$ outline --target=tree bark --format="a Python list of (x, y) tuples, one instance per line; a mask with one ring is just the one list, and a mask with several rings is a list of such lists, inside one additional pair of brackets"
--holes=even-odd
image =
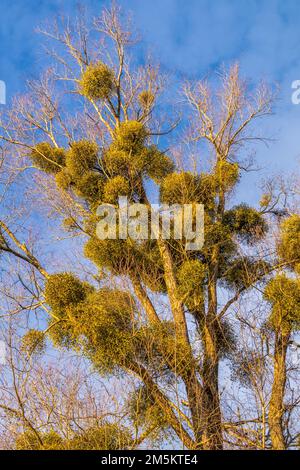
[(283, 430), (284, 401), (284, 397), (286, 381), (286, 354), (290, 336), (289, 333), (284, 334), (280, 331), (276, 332), (274, 356), (274, 375), (271, 396), (269, 407), (268, 421), (272, 446), (273, 450), (286, 450), (286, 445)]
[(190, 343), (188, 329), (182, 299), (179, 298), (178, 293), (177, 284), (173, 268), (173, 261), (167, 243), (163, 240), (158, 240), (159, 247), (164, 267), (165, 279), (176, 331), (176, 337), (182, 341), (187, 346), (187, 350), (185, 359), (186, 363), (185, 372), (180, 374), (184, 382), (190, 409), (193, 427), (193, 430), (196, 442), (196, 446), (200, 448), (202, 444), (202, 405), (201, 400), (202, 392), (202, 388), (198, 380), (192, 351)]
[(219, 394), (219, 349), (217, 333), (217, 310), (218, 306), (217, 301), (218, 255), (219, 257), (218, 247), (214, 247), (212, 257), (209, 276), (208, 295), (208, 309), (202, 330), (202, 340), (204, 352), (203, 356), (202, 375), (203, 387), (202, 398), (203, 428), (203, 448), (206, 450), (223, 450), (222, 419)]
[(190, 345), (187, 325), (182, 300), (179, 298), (178, 293), (177, 284), (174, 272), (173, 265), (173, 260), (166, 241), (159, 239), (158, 244), (161, 256), (163, 263), (164, 271), (164, 275), (167, 288), (168, 295), (176, 329), (176, 334), (178, 338), (182, 338), (186, 344)]
[(219, 369), (219, 358), (217, 341), (213, 321), (209, 319), (203, 329), (202, 336), (204, 350), (204, 354), (202, 370), (202, 376), (203, 380), (202, 389), (202, 407), (203, 447), (206, 450), (223, 450), (222, 422), (219, 395), (219, 379), (218, 375)]

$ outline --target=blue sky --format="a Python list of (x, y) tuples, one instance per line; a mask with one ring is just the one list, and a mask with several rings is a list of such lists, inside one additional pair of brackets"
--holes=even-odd
[[(300, 1), (294, 0), (120, 0), (120, 4), (133, 12), (135, 22), (143, 35), (144, 50), (150, 49), (159, 60), (165, 70), (183, 77), (200, 78), (213, 71), (222, 63), (228, 64), (233, 61), (240, 61), (243, 74), (254, 81), (264, 79), (270, 82), (277, 82), (281, 88), (275, 116), (266, 125), (266, 132), (277, 139), (269, 148), (259, 147), (257, 158), (264, 176), (285, 170), (291, 171), (299, 169), (300, 142), (298, 137), (300, 125), (300, 106), (293, 105), (291, 101), (291, 83), (300, 78)], [(23, 91), (26, 78), (36, 76), (43, 65), (43, 50), (41, 46), (41, 37), (33, 31), (35, 27), (54, 16), (61, 10), (72, 15), (78, 0), (0, 0), (0, 80), (5, 80), (7, 85), (8, 99), (16, 92)], [(84, 4), (92, 14), (98, 14), (108, 2), (101, 0), (85, 0)], [(248, 176), (249, 187), (244, 187), (245, 194), (256, 200), (257, 191), (252, 179), (258, 176)]]

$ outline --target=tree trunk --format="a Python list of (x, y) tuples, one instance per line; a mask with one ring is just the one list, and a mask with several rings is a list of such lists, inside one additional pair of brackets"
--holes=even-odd
[(184, 382), (190, 409), (193, 427), (193, 431), (196, 442), (196, 446), (200, 448), (202, 440), (202, 402), (201, 404), (202, 389), (198, 379), (192, 351), (190, 343), (188, 329), (182, 300), (178, 295), (177, 284), (173, 268), (172, 258), (166, 242), (162, 240), (158, 240), (158, 244), (163, 262), (165, 275), (165, 279), (172, 312), (173, 314), (177, 339), (183, 342), (186, 346), (185, 362), (186, 366), (184, 372), (180, 374)]
[(288, 333), (284, 335), (280, 332), (277, 332), (275, 340), (274, 361), (274, 374), (269, 410), (268, 420), (272, 447), (275, 450), (285, 450), (286, 446), (283, 431), (284, 399), (286, 380), (286, 355), (290, 334)]
[(183, 380), (184, 382), (190, 409), (193, 428), (193, 432), (196, 444), (196, 449), (200, 449), (202, 446), (203, 435), (202, 422), (202, 405), (201, 401), (202, 393), (202, 388), (197, 378), (196, 372), (194, 366), (188, 373), (183, 376)]
[(204, 354), (202, 370), (203, 383), (202, 400), (202, 407), (203, 447), (204, 450), (223, 450), (222, 422), (219, 396), (218, 375), (219, 363), (217, 339), (214, 329), (213, 321), (208, 321), (203, 329), (202, 336), (204, 350)]
[(166, 241), (159, 239), (158, 242), (160, 253), (163, 262), (164, 272), (164, 276), (171, 308), (174, 320), (176, 332), (177, 337), (182, 339), (187, 345), (190, 345), (188, 330), (184, 311), (182, 299), (179, 298), (178, 293), (177, 284), (174, 272), (173, 261)]
[(219, 253), (219, 247), (214, 245), (209, 273), (208, 294), (208, 309), (202, 330), (203, 357), (202, 374), (203, 388), (202, 397), (203, 431), (203, 448), (206, 450), (223, 450), (222, 418), (219, 395), (219, 349), (217, 333), (217, 310), (218, 308), (217, 295), (218, 263)]

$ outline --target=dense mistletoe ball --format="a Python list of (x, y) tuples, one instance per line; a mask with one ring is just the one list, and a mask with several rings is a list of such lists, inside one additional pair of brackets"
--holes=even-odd
[(290, 267), (296, 270), (300, 275), (300, 217), (298, 214), (294, 214), (282, 222), (281, 227), (281, 236), (277, 248), (278, 254), (281, 260), (288, 263)]
[(128, 429), (118, 424), (103, 421), (96, 426), (81, 430), (75, 434), (72, 433), (68, 438), (60, 436), (58, 433), (52, 430), (48, 432), (39, 432), (40, 440), (33, 431), (26, 431), (18, 435), (15, 442), (17, 450), (105, 450), (110, 450), (129, 449), (133, 442), (133, 439)]
[(169, 204), (178, 204), (201, 203), (205, 205), (209, 209), (212, 207), (215, 193), (215, 186), (213, 176), (208, 174), (195, 175), (190, 172), (181, 172), (179, 173), (172, 173), (166, 176), (162, 182), (160, 188), (160, 192), (161, 202)]
[(153, 179), (156, 183), (160, 183), (162, 179), (166, 177), (166, 176), (174, 171), (174, 164), (170, 157), (159, 151), (156, 146), (153, 145), (147, 149), (144, 155), (142, 162), (143, 168), (144, 166), (145, 175)]
[(83, 176), (87, 172), (94, 169), (97, 163), (98, 159), (98, 147), (95, 142), (91, 142), (87, 140), (80, 140), (82, 141), (72, 142), (71, 147), (66, 156), (66, 167), (70, 174), (74, 178)]
[(103, 192), (104, 181), (100, 174), (96, 172), (88, 171), (83, 175), (74, 180), (74, 185), (73, 183), (75, 193), (79, 196), (85, 198), (89, 202), (98, 203), (102, 200)]
[(130, 192), (130, 188), (128, 180), (126, 179), (122, 176), (117, 176), (113, 178), (108, 180), (105, 184), (103, 192), (103, 198), (104, 202), (110, 203), (113, 204), (117, 204), (119, 196), (129, 196)]
[(246, 288), (250, 287), (256, 282), (263, 279), (270, 271), (270, 267), (268, 263), (263, 260), (258, 260), (251, 257), (243, 256), (244, 257), (239, 257), (229, 261), (225, 267), (225, 271), (221, 279), (221, 284), (230, 289), (237, 290), (242, 288)]
[(137, 121), (131, 120), (133, 121), (128, 121), (122, 122), (115, 132), (116, 136), (113, 145), (116, 149), (122, 150), (126, 152), (137, 152), (141, 150), (145, 144), (145, 140), (148, 134), (146, 129), (143, 124)]
[(142, 361), (147, 363), (148, 367), (153, 367), (155, 372), (158, 368), (166, 379), (170, 379), (170, 369), (180, 375), (188, 376), (190, 372), (190, 368), (195, 365), (195, 360), (191, 354), (191, 350), (184, 340), (176, 335), (176, 330), (174, 322), (165, 320), (157, 324), (143, 325), (136, 333), (135, 337), (136, 357), (139, 357)]
[(73, 180), (70, 174), (67, 169), (68, 168), (64, 168), (55, 175), (55, 179), (57, 187), (63, 190), (67, 190), (71, 185), (73, 182)]
[(154, 240), (147, 240), (135, 245), (135, 260), (136, 262), (133, 270), (135, 273), (152, 292), (158, 292), (165, 293), (166, 289), (163, 265), (158, 247)]
[(19, 450), (64, 450), (63, 439), (59, 434), (54, 431), (50, 431), (41, 435), (41, 442), (37, 436), (35, 432), (31, 431), (26, 431), (18, 436), (16, 440), (16, 449)]
[(287, 330), (294, 327), (299, 327), (300, 319), (300, 280), (288, 278), (285, 274), (279, 274), (270, 281), (266, 287), (264, 293), (264, 297), (272, 306), (272, 311), (269, 320), (269, 324), (276, 328), (280, 328), (282, 329), (287, 328)]
[(55, 274), (50, 276), (47, 280), (44, 293), (47, 304), (55, 311), (59, 311), (65, 308), (71, 304), (76, 304), (84, 300), (90, 288), (87, 284), (83, 282), (71, 273), (64, 272), (64, 273)]
[(126, 151), (116, 149), (114, 146), (109, 147), (104, 153), (103, 158), (103, 162), (107, 171), (110, 176), (115, 176), (119, 175), (128, 176), (133, 166), (132, 157)]
[(234, 233), (240, 238), (240, 240), (249, 244), (253, 243), (263, 238), (267, 231), (267, 225), (264, 219), (262, 214), (250, 207), (246, 204), (241, 204), (229, 210), (225, 214), (223, 220), (224, 224)]
[(186, 304), (190, 311), (192, 311), (198, 308), (202, 305), (204, 298), (204, 284), (206, 276), (206, 266), (198, 260), (190, 260), (183, 262), (177, 273), (177, 276), (179, 284), (179, 290), (180, 294), (184, 299), (185, 304)]
[(97, 238), (90, 238), (85, 245), (84, 250), (85, 256), (101, 268), (107, 268), (115, 274), (123, 274), (128, 272), (136, 264), (135, 251), (129, 239), (123, 240), (119, 239), (113, 240), (108, 239), (106, 240), (101, 240)]
[(111, 373), (117, 368), (121, 367), (130, 358), (134, 351), (132, 338), (134, 325), (135, 308), (133, 299), (128, 293), (115, 289), (103, 288), (88, 295), (84, 301), (68, 308), (68, 315), (65, 323), (70, 324), (73, 337), (81, 347), (84, 353), (93, 363), (100, 373)]
[(48, 173), (57, 173), (62, 170), (65, 164), (66, 155), (64, 149), (52, 147), (49, 143), (45, 142), (37, 144), (31, 152), (30, 158), (34, 164), (40, 169)]
[(239, 167), (237, 163), (232, 163), (225, 160), (219, 160), (215, 167), (215, 173), (216, 183), (222, 187), (226, 190), (231, 189), (237, 182), (239, 178)]
[(114, 89), (114, 75), (113, 71), (102, 62), (97, 62), (97, 63), (89, 65), (84, 72), (80, 81), (80, 90), (83, 95), (91, 99), (96, 100), (105, 100), (111, 97)]
[(33, 354), (37, 355), (43, 353), (45, 349), (45, 335), (43, 331), (40, 331), (35, 329), (31, 329), (23, 336), (22, 341), (21, 348), (24, 352), (30, 356)]
[(150, 428), (154, 427), (159, 429), (168, 427), (168, 422), (165, 415), (164, 416), (163, 410), (156, 402), (149, 391), (146, 386), (139, 386), (133, 393), (127, 403), (130, 418), (136, 426), (149, 426)]
[(68, 449), (73, 450), (119, 450), (130, 449), (130, 445), (132, 445), (133, 440), (129, 430), (122, 426), (112, 423), (102, 423), (101, 426), (88, 429), (76, 436), (68, 442)]
[(98, 335), (97, 329), (99, 328), (124, 331), (131, 331), (133, 321), (135, 304), (132, 297), (127, 292), (115, 289), (103, 288), (102, 289), (89, 293), (84, 301), (77, 304), (74, 308), (73, 313), (77, 320), (79, 325), (79, 332), (85, 333), (88, 335)]

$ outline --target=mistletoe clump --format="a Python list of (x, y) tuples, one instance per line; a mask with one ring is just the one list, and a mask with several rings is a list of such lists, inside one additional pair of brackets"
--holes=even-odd
[(205, 224), (204, 228), (205, 234), (205, 241), (202, 250), (205, 260), (209, 261), (213, 255), (216, 249), (218, 249), (219, 263), (219, 269), (221, 273), (224, 265), (224, 270), (225, 269), (229, 260), (235, 255), (237, 250), (237, 246), (233, 239), (230, 229), (225, 225), (220, 222), (212, 222), (208, 216), (205, 220)]
[(123, 426), (108, 422), (103, 422), (100, 425), (85, 429), (69, 438), (63, 438), (54, 430), (37, 434), (32, 431), (26, 431), (18, 435), (15, 444), (17, 450), (110, 450), (129, 449), (133, 441), (130, 431)]
[(43, 331), (40, 331), (35, 329), (31, 329), (23, 336), (22, 341), (21, 349), (29, 356), (33, 354), (38, 355), (42, 354), (45, 350), (45, 335)]
[(71, 176), (66, 168), (63, 168), (62, 170), (55, 174), (55, 181), (57, 185), (57, 187), (63, 190), (67, 190), (72, 184), (72, 180), (73, 181)]
[(207, 274), (206, 270), (206, 266), (198, 260), (188, 260), (183, 263), (180, 267), (178, 271), (177, 276), (179, 283), (179, 290), (180, 294), (184, 299), (184, 303), (186, 304), (190, 311), (192, 311), (202, 306), (204, 299), (204, 283)]
[(174, 171), (174, 164), (170, 157), (169, 157), (162, 152), (158, 150), (155, 145), (149, 147), (145, 153), (144, 159), (142, 163), (143, 163), (145, 176), (147, 176), (152, 179), (159, 184), (166, 176)]
[(112, 177), (117, 176), (122, 176), (129, 180), (132, 186), (143, 178), (151, 178), (158, 183), (167, 175), (174, 170), (174, 165), (171, 159), (158, 149), (155, 145), (147, 146), (146, 141), (149, 134), (147, 130), (143, 124), (137, 121), (124, 121), (115, 130), (115, 134), (113, 142), (104, 153), (103, 162), (108, 172)]
[(148, 135), (148, 132), (144, 125), (140, 122), (132, 120), (133, 121), (124, 121), (116, 128), (115, 133), (115, 139), (113, 143), (113, 147), (118, 150), (121, 150), (125, 152), (137, 153), (138, 151), (142, 150), (145, 144), (146, 139)]
[[(231, 322), (226, 319), (222, 318), (215, 321), (214, 330), (214, 338), (216, 342), (217, 346), (216, 352), (217, 352), (219, 358), (231, 358), (237, 347), (237, 336), (235, 331)], [(204, 344), (209, 344), (211, 340), (211, 331), (209, 328), (209, 322), (206, 316), (202, 314), (204, 308), (202, 308), (197, 311), (198, 314), (197, 317), (198, 332)]]
[(80, 87), (80, 92), (85, 96), (93, 100), (106, 100), (110, 98), (114, 90), (114, 86), (115, 80), (113, 71), (107, 66), (101, 62), (97, 62), (97, 63), (89, 65), (84, 72), (79, 83)]
[(169, 204), (178, 204), (201, 203), (210, 208), (212, 206), (215, 192), (215, 183), (212, 175), (207, 174), (195, 175), (190, 172), (181, 172), (179, 173), (172, 173), (166, 176), (161, 185), (160, 190), (161, 202)]
[(147, 152), (145, 145), (145, 141), (148, 133), (144, 125), (137, 121), (123, 121), (115, 130), (115, 135), (112, 143), (104, 154), (104, 164), (111, 176), (116, 176), (121, 175), (131, 180), (135, 179), (137, 175), (141, 175), (143, 171), (143, 164), (145, 152)]
[(246, 204), (241, 204), (227, 211), (224, 216), (223, 221), (226, 226), (243, 242), (250, 244), (254, 243), (259, 240), (263, 238), (267, 231), (267, 225), (261, 213), (250, 207)]
[(104, 268), (117, 275), (128, 274), (135, 278), (140, 278), (146, 286), (155, 292), (165, 292), (166, 289), (164, 277), (164, 272), (161, 259), (157, 245), (154, 241), (150, 240), (144, 241), (138, 245), (134, 244), (129, 237), (125, 240), (118, 239), (114, 240), (101, 240), (95, 237), (91, 237), (86, 243), (84, 249), (85, 256), (93, 262), (100, 268)]
[(237, 163), (232, 163), (227, 161), (223, 159), (219, 159), (216, 164), (214, 173), (216, 182), (217, 185), (222, 187), (226, 190), (230, 190), (231, 188), (235, 186), (239, 178), (239, 167)]
[(67, 443), (67, 448), (73, 450), (122, 450), (130, 449), (133, 441), (132, 436), (128, 428), (112, 423), (107, 422), (97, 426), (92, 427), (77, 435)]
[(174, 170), (174, 165), (170, 157), (159, 151), (156, 146), (152, 146), (148, 147), (144, 146), (139, 148), (136, 152), (122, 150), (113, 145), (105, 152), (104, 159), (104, 163), (110, 175), (122, 175), (133, 182), (142, 177), (148, 178), (152, 178), (156, 183), (160, 183), (163, 178)]
[(58, 323), (51, 319), (50, 324), (49, 335), (55, 344), (62, 347), (72, 347), (80, 350), (89, 358), (100, 373), (111, 373), (115, 368), (123, 366), (134, 351), (132, 339), (134, 324), (135, 305), (131, 296), (125, 292), (114, 289), (103, 288), (97, 291), (90, 291), (86, 296), (84, 300), (80, 301), (76, 304), (72, 302), (61, 314), (61, 323)]
[(195, 360), (191, 354), (190, 348), (181, 338), (176, 335), (176, 329), (173, 321), (162, 321), (156, 324), (142, 326), (136, 333), (135, 340), (135, 355), (151, 369), (160, 371), (161, 376), (168, 381), (173, 377), (172, 373), (187, 377), (191, 368), (195, 365)]
[(250, 287), (256, 282), (265, 277), (270, 270), (270, 267), (268, 263), (262, 260), (257, 260), (250, 257), (245, 256), (243, 257), (236, 258), (231, 261), (229, 261), (222, 278), (221, 283), (225, 286), (230, 289), (236, 290), (245, 289)]
[(130, 194), (130, 188), (128, 180), (127, 180), (122, 176), (120, 175), (113, 178), (109, 179), (106, 183), (104, 187), (103, 194), (103, 200), (106, 202), (110, 203), (115, 204), (118, 202), (118, 198), (121, 196), (129, 196)]
[(100, 203), (103, 193), (104, 178), (98, 167), (98, 147), (96, 143), (85, 140), (82, 140), (77, 142), (72, 143), (70, 150), (66, 153), (66, 166), (63, 170), (56, 174), (56, 183), (58, 187), (64, 190), (72, 188), (77, 196), (84, 198), (88, 202), (92, 204)]
[[(140, 386), (133, 392), (127, 404), (129, 415), (133, 423), (137, 426), (142, 426), (147, 429), (159, 430), (160, 433), (169, 427), (167, 418), (164, 414), (163, 410), (156, 402), (149, 391), (146, 386)], [(154, 435), (153, 438), (158, 437), (157, 435)]]
[(120, 150), (116, 149), (112, 146), (104, 153), (103, 160), (104, 164), (107, 170), (111, 177), (121, 175), (129, 178), (133, 172), (135, 167), (133, 160), (127, 152)]
[(264, 292), (264, 297), (272, 306), (272, 311), (268, 323), (276, 329), (281, 328), (284, 330), (290, 330), (299, 326), (300, 318), (300, 279), (290, 279), (284, 274), (279, 274), (270, 281), (267, 285)]
[(64, 450), (65, 447), (63, 438), (56, 432), (52, 430), (46, 433), (42, 433), (39, 437), (35, 432), (31, 431), (26, 431), (22, 433), (17, 437), (15, 445), (17, 450)]
[(98, 158), (98, 147), (96, 143), (85, 140), (80, 141), (71, 143), (71, 148), (67, 154), (66, 159), (66, 166), (71, 176), (75, 178), (83, 176), (87, 172), (94, 169), (96, 165)]
[(158, 247), (156, 242), (152, 240), (146, 240), (138, 245), (135, 249), (135, 260), (136, 262), (133, 271), (133, 273), (141, 279), (146, 286), (154, 292), (166, 293), (166, 289), (163, 266)]
[(218, 350), (220, 357), (228, 357), (226, 358), (232, 357), (232, 354), (236, 351), (237, 345), (237, 336), (231, 323), (227, 319), (223, 319), (218, 322), (218, 326), (216, 328), (216, 339), (218, 346)]
[(113, 142), (104, 153), (103, 162), (108, 172), (112, 177), (121, 175), (133, 183), (137, 177), (143, 175), (145, 156), (147, 153), (147, 149), (145, 146), (145, 142), (147, 135), (147, 131), (143, 125), (137, 121), (124, 121), (115, 130), (115, 136)]
[(124, 274), (135, 265), (135, 261), (134, 257), (135, 251), (129, 238), (125, 240), (118, 239), (114, 240), (106, 239), (108, 240), (101, 240), (95, 237), (91, 237), (85, 245), (84, 250), (85, 256), (101, 268), (107, 268), (113, 273), (118, 275), (120, 274)]
[(54, 312), (59, 312), (72, 304), (76, 304), (82, 301), (86, 298), (88, 292), (90, 292), (92, 288), (88, 284), (83, 282), (71, 273), (62, 273), (51, 275), (47, 281), (46, 284), (44, 293), (46, 302)]
[(30, 154), (30, 158), (34, 164), (41, 170), (47, 173), (56, 173), (60, 172), (63, 168), (65, 164), (66, 157), (65, 150), (61, 148), (52, 147), (49, 143), (43, 142), (36, 145), (32, 150)]
[(74, 184), (74, 191), (78, 196), (83, 198), (87, 201), (91, 203), (97, 204), (102, 200), (103, 196), (104, 179), (97, 173), (90, 171), (85, 174), (77, 180)]
[(280, 258), (284, 262), (288, 263), (289, 267), (293, 269), (300, 274), (300, 216), (297, 214), (293, 214), (281, 224), (281, 235), (280, 240), (277, 247), (277, 251)]

